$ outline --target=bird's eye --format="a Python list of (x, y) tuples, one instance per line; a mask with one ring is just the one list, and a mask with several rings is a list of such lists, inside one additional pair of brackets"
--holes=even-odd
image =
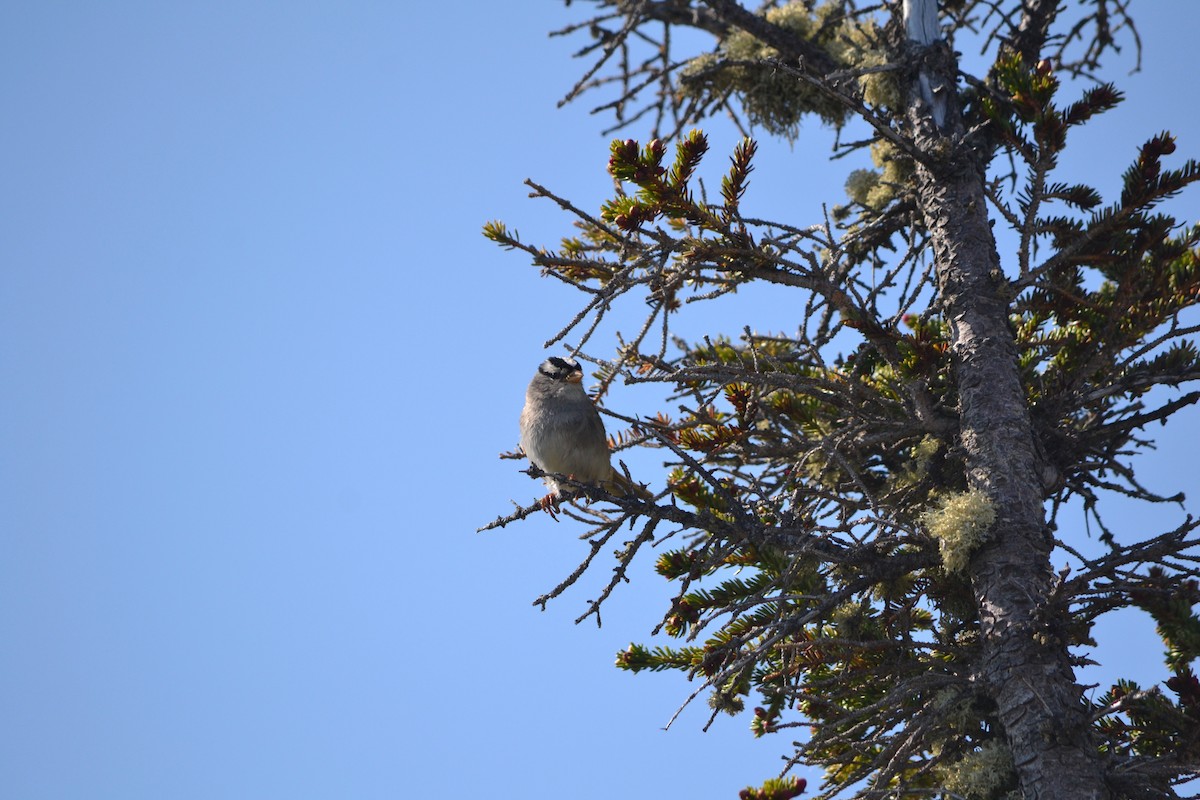
[(563, 380), (573, 371), (579, 369), (578, 364), (572, 361), (555, 356), (552, 356), (545, 361), (539, 369), (542, 374), (556, 380)]
[(556, 372), (570, 372), (579, 369), (578, 364), (572, 360), (564, 359), (556, 356), (548, 358), (547, 363), (550, 368)]

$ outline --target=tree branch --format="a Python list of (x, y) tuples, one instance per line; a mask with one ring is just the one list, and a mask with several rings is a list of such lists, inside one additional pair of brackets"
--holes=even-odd
[(824, 49), (782, 27), (773, 24), (762, 16), (751, 13), (733, 0), (703, 0), (726, 24), (745, 31), (764, 43), (777, 50), (785, 61), (792, 61), (803, 70), (815, 76), (825, 76), (841, 67)]

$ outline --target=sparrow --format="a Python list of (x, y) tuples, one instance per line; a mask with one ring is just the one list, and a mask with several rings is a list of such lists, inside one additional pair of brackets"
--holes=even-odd
[[(634, 495), (644, 500), (652, 499), (652, 494), (613, 468), (603, 422), (598, 411), (582, 387), (583, 370), (575, 359), (552, 356), (541, 364), (529, 384), (520, 418), (520, 445), (532, 463), (545, 472), (567, 475), (578, 481), (596, 485), (613, 495)], [(570, 488), (562, 486), (548, 475), (543, 480), (551, 492), (541, 503), (547, 510), (559, 497), (570, 493)]]

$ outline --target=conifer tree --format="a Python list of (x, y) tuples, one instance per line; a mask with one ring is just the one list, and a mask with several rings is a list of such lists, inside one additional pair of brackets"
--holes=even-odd
[[(500, 221), (485, 225), (486, 235), (582, 293), (580, 310), (553, 339), (595, 366), (599, 405), (612, 381), (662, 383), (681, 412), (609, 417), (613, 448), (654, 448), (670, 466), (667, 487), (651, 502), (555, 476), (578, 495), (561, 510), (587, 527), (588, 559), (542, 605), (615, 549), (612, 580), (584, 615), (596, 614), (635, 558), (650, 558), (675, 591), (659, 627), (677, 646), (631, 646), (616, 658), (622, 670), (678, 670), (705, 686), (714, 714), (754, 706), (753, 734), (778, 736), (795, 764), (820, 768), (824, 781), (811, 787), (789, 770), (741, 793), (743, 798), (795, 797), (1174, 798), (1200, 765), (1200, 685), (1191, 665), (1200, 653), (1200, 541), (1191, 515), (1166, 531), (1111, 530), (1101, 513), (1111, 492), (1146, 503), (1183, 502), (1141, 485), (1131, 458), (1151, 443), (1149, 429), (1200, 399), (1195, 308), (1200, 301), (1200, 229), (1165, 214), (1160, 204), (1200, 178), (1200, 163), (1175, 156), (1175, 138), (1152, 129), (1128, 162), (1117, 197), (1056, 177), (1059, 158), (1076, 131), (1123, 99), (1118, 87), (1091, 78), (1123, 41), (1140, 45), (1125, 0), (929, 0), (877, 3), (801, 0), (746, 6), (732, 0), (593, 0), (587, 18), (559, 33), (581, 37), (588, 67), (568, 99), (605, 91), (616, 131), (608, 163), (615, 194), (594, 212), (531, 180), (532, 193), (560, 204), (576, 228), (554, 248), (526, 243)], [(845, 132), (836, 154), (869, 149), (877, 168), (852, 171), (825, 219), (756, 219), (741, 212), (760, 134), (792, 139), (809, 116)], [(1172, 677), (1159, 687), (1122, 680), (1105, 693), (1085, 693), (1075, 676), (1097, 618), (1122, 608), (1141, 608), (1155, 621)], [(795, 330), (686, 341), (672, 336), (672, 321), (698, 303), (765, 281), (795, 296)], [(747, 135), (726, 157), (711, 158), (703, 121), (718, 113), (732, 119)], [(619, 305), (645, 309), (644, 325), (614, 343), (594, 335), (605, 314)], [(1082, 505), (1105, 546), (1098, 555), (1072, 545), (1078, 523), (1058, 523), (1065, 503)], [(982, 46), (987, 73), (965, 73), (958, 51)], [(700, 174), (721, 174), (719, 197), (701, 191)], [(486, 527), (502, 527), (537, 512), (533, 503)]]

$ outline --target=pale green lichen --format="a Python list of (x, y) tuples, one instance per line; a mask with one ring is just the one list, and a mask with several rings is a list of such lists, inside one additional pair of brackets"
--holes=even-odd
[(723, 712), (731, 716), (735, 716), (744, 710), (744, 701), (742, 694), (745, 687), (735, 678), (729, 681), (724, 685), (713, 690), (708, 699), (708, 706), (716, 711)]
[[(838, 126), (845, 120), (845, 109), (807, 83), (767, 63), (757, 64), (746, 62), (762, 62), (780, 57), (778, 51), (743, 30), (735, 30), (723, 41), (718, 54), (706, 54), (692, 60), (681, 72), (681, 87), (686, 94), (716, 98), (732, 93), (736, 95), (750, 121), (775, 134), (794, 140), (798, 134), (800, 119), (804, 113), (813, 113)], [(769, 11), (765, 14), (769, 21), (804, 38), (811, 38), (816, 21), (801, 3), (792, 3)]]
[[(842, 21), (837, 27), (838, 34), (828, 44), (829, 51), (839, 61), (859, 70), (882, 67), (887, 63), (887, 53), (880, 29), (873, 19), (851, 19)], [(886, 108), (897, 109), (903, 101), (899, 82), (892, 71), (879, 71), (861, 75), (858, 80), (864, 102), (875, 109)]]
[(892, 143), (880, 140), (871, 145), (872, 160), (882, 171), (880, 183), (876, 190), (869, 195), (867, 205), (873, 208), (881, 208), (892, 200), (899, 194), (899, 190), (909, 183), (913, 172), (912, 160), (902, 154)]
[(909, 459), (894, 475), (892, 481), (892, 488), (910, 488), (918, 485), (928, 477), (931, 463), (933, 458), (941, 448), (941, 441), (933, 436), (927, 435), (909, 449)]
[[(941, 721), (941, 727), (948, 733), (955, 733), (979, 728), (979, 714), (974, 709), (974, 697), (956, 688), (949, 688), (935, 694), (931, 701), (933, 712)], [(935, 742), (932, 747), (935, 752), (940, 752), (940, 744)]]
[(993, 740), (984, 743), (978, 748), (943, 770), (943, 788), (968, 800), (1007, 800), (1012, 794), (1016, 780), (1012, 755), (1007, 745), (999, 741)]
[(995, 509), (984, 492), (974, 488), (964, 492), (944, 496), (931, 508), (921, 514), (920, 520), (930, 534), (938, 540), (944, 568), (951, 573), (964, 573), (972, 554), (985, 540), (985, 534), (995, 519)]
[(869, 206), (869, 197), (879, 185), (881, 177), (879, 172), (869, 169), (858, 169), (851, 172), (846, 180), (845, 187), (846, 192), (850, 199), (864, 206)]
[(915, 443), (898, 452), (904, 457), (888, 473), (882, 495), (890, 502), (895, 502), (916, 511), (919, 504), (923, 503), (931, 496), (931, 486), (936, 485), (936, 480), (930, 481), (930, 474), (935, 458), (942, 448), (942, 442), (936, 437), (927, 435)]
[[(722, 42), (718, 51), (693, 58), (681, 71), (680, 92), (703, 102), (717, 102), (731, 94), (736, 95), (749, 120), (772, 133), (793, 139), (798, 135), (800, 118), (812, 112), (831, 125), (842, 126), (849, 112), (841, 102), (793, 74), (767, 62), (780, 56), (779, 52), (744, 30), (733, 30)], [(838, 62), (852, 68), (880, 67), (887, 61), (879, 29), (874, 22), (843, 18), (841, 2), (827, 2), (811, 10), (802, 2), (792, 2), (766, 11), (765, 18), (773, 24), (821, 46)], [(870, 104), (895, 106), (900, 93), (892, 73), (880, 72), (859, 77), (859, 82), (864, 99)]]
[(922, 476), (927, 475), (931, 459), (941, 450), (941, 440), (931, 435), (926, 435), (914, 446), (912, 452), (915, 470)]
[(854, 170), (847, 179), (845, 187), (848, 196), (854, 201), (867, 208), (878, 211), (882, 209), (899, 196), (904, 188), (910, 183), (913, 172), (912, 161), (889, 142), (877, 141), (871, 145), (872, 160), (879, 169), (864, 169)]

